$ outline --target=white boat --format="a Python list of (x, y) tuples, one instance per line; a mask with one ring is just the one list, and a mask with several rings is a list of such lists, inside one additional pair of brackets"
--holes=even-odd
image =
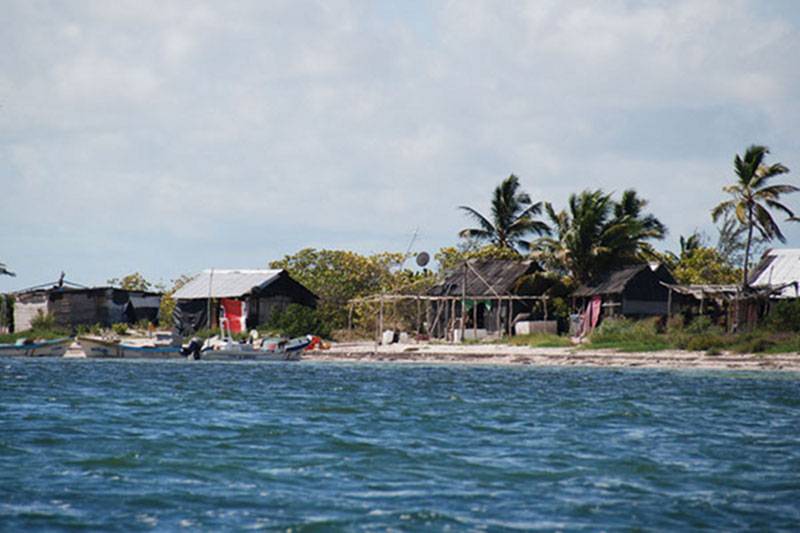
[(123, 358), (140, 359), (145, 358), (149, 359), (154, 358), (178, 358), (182, 357), (180, 346), (136, 345), (122, 343), (118, 340), (114, 340), (91, 337), (79, 337), (79, 341), (87, 358)]
[(4, 344), (0, 345), (0, 357), (9, 356), (48, 357), (63, 357), (69, 347), (75, 339), (74, 337), (65, 337), (57, 339), (35, 342), (30, 342), (25, 339), (20, 339), (14, 344)]
[(293, 339), (264, 339), (259, 346), (249, 343), (238, 342), (233, 339), (226, 319), (221, 317), (222, 333), (221, 338), (208, 339), (196, 358), (207, 360), (250, 360), (273, 361), (292, 361), (299, 360), (302, 351), (311, 344), (313, 337), (309, 336)]
[(146, 359), (177, 359), (183, 357), (180, 346), (137, 346), (121, 344), (119, 346), (121, 357), (125, 358)]
[(122, 357), (119, 347), (119, 341), (115, 340), (96, 337), (91, 337), (79, 336), (78, 341), (86, 358), (118, 358)]

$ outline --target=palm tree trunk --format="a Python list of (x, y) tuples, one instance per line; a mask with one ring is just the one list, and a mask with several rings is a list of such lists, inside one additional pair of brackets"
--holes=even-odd
[(744, 264), (743, 275), (743, 279), (742, 283), (743, 289), (747, 289), (748, 283), (748, 272), (749, 258), (752, 238), (753, 230), (753, 210), (751, 205), (749, 210), (748, 221), (749, 222), (748, 229), (748, 236), (746, 246)]

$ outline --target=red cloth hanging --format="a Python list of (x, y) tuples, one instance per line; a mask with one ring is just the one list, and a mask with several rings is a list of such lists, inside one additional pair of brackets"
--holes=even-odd
[(221, 299), (221, 305), (229, 324), (231, 333), (240, 333), (246, 330), (245, 319), (245, 307), (244, 302), (231, 299)]

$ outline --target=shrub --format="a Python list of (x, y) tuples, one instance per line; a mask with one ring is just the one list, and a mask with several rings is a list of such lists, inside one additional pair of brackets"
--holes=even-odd
[(115, 323), (113, 324), (112, 325), (112, 330), (117, 334), (121, 336), (126, 334), (128, 330), (128, 324), (124, 323)]
[(51, 330), (55, 328), (55, 316), (51, 313), (45, 313), (40, 309), (37, 314), (31, 321), (31, 325), (32, 329), (37, 330)]
[(691, 336), (686, 344), (685, 348), (692, 351), (698, 351), (721, 350), (724, 346), (723, 340), (717, 336), (709, 333), (704, 333)]
[(658, 338), (657, 329), (657, 319), (637, 320), (639, 321), (623, 318), (617, 319), (607, 319), (590, 335), (590, 339), (593, 344), (610, 344), (624, 342), (651, 343), (657, 342), (658, 343), (663, 342)]
[(774, 305), (766, 320), (766, 325), (770, 330), (778, 332), (800, 332), (800, 300), (781, 300)]
[(265, 325), (266, 329), (274, 330), (291, 337), (296, 337), (311, 334), (326, 338), (330, 337), (330, 328), (324, 323), (316, 310), (297, 304), (290, 304), (285, 310), (275, 309), (270, 318)]

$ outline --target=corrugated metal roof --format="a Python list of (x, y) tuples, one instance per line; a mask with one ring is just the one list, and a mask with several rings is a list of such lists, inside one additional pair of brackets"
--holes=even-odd
[[(800, 249), (783, 249), (779, 250), (768, 250), (762, 257), (761, 261), (750, 276), (750, 285), (754, 287), (781, 286), (800, 281)], [(778, 297), (785, 298), (792, 298), (797, 297), (797, 286), (785, 286)]]
[[(468, 261), (470, 268), (465, 271), (462, 263), (452, 268), (447, 272), (444, 280), (430, 289), (427, 294), (437, 296), (462, 294), (462, 286), (466, 276), (466, 287), (465, 294), (472, 296), (493, 296), (495, 292), (500, 295), (508, 295), (513, 294), (516, 283), (521, 277), (531, 273), (538, 268), (536, 264), (530, 261), (496, 260), (481, 260), (473, 259)], [(491, 289), (487, 284), (491, 284)]]
[(173, 296), (176, 299), (204, 299), (210, 296), (214, 298), (224, 298), (241, 297), (250, 293), (255, 287), (264, 288), (277, 279), (282, 270), (226, 270), (208, 269), (203, 272), (178, 290)]

